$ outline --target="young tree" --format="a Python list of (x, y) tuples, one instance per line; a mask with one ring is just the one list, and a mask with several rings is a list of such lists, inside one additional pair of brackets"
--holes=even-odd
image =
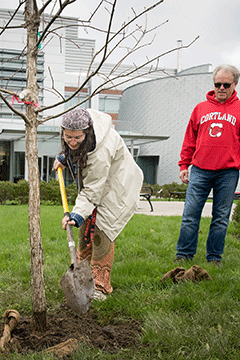
[[(26, 88), (21, 95), (22, 99), (26, 104), (26, 112), (20, 112), (7, 99), (7, 94), (17, 95), (9, 89), (0, 89), (0, 97), (11, 110), (22, 118), (25, 124), (26, 150), (26, 155), (28, 167), (29, 195), (29, 227), (31, 258), (31, 278), (32, 300), (33, 320), (36, 330), (45, 331), (47, 322), (46, 311), (46, 304), (44, 284), (43, 255), (40, 221), (40, 194), (38, 158), (37, 130), (39, 125), (51, 119), (61, 116), (64, 111), (49, 115), (39, 119), (39, 114), (68, 102), (81, 91), (93, 76), (101, 76), (102, 80), (100, 85), (90, 93), (86, 101), (103, 90), (114, 88), (123, 83), (159, 70), (159, 58), (167, 53), (162, 53), (150, 59), (146, 58), (141, 64), (132, 66), (119, 73), (119, 67), (127, 57), (132, 56), (145, 46), (151, 46), (153, 42), (145, 42), (145, 36), (154, 31), (156, 27), (151, 29), (136, 24), (138, 20), (161, 4), (163, 0), (157, 1), (151, 6), (145, 8), (138, 14), (133, 10), (132, 17), (120, 26), (118, 30), (113, 32), (112, 28), (117, 1), (99, 0), (98, 6), (87, 21), (79, 20), (79, 26), (93, 30), (92, 22), (93, 18), (98, 16), (99, 8), (106, 6), (109, 14), (109, 18), (106, 29), (95, 28), (95, 30), (103, 33), (105, 37), (104, 45), (93, 54), (86, 76), (77, 89), (70, 97), (66, 98), (60, 93), (60, 100), (48, 106), (37, 107), (38, 99), (37, 68), (37, 58), (40, 44), (47, 43), (48, 36), (56, 33), (54, 26), (61, 17), (65, 9), (77, 0), (67, 0), (63, 1), (47, 0), (39, 9), (37, 0), (19, 0), (19, 5), (15, 11), (9, 15), (9, 19), (0, 32), (0, 37), (3, 32), (12, 28), (12, 22), (20, 8), (24, 6), (25, 22), (20, 26), (26, 28), (27, 36), (26, 46), (23, 50), (26, 54), (27, 61)], [(109, 58), (121, 45), (126, 51), (125, 55), (122, 55), (108, 74), (101, 72), (103, 66)], [(47, 22), (44, 28), (40, 31), (40, 22), (44, 15)], [(134, 41), (131, 46), (125, 44), (129, 39)], [(135, 23), (137, 28), (129, 31), (130, 26)], [(49, 16), (44, 13), (53, 5)], [(53, 91), (58, 92), (55, 88), (53, 78)], [(176, 48), (166, 52), (168, 53), (178, 49)], [(182, 47), (188, 48), (191, 44)], [(53, 12), (57, 5), (57, 11)], [(83, 101), (75, 105), (80, 105)], [(96, 62), (99, 57), (100, 61)]]

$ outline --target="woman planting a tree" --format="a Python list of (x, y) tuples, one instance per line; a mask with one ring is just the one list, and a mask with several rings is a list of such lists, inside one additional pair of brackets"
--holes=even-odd
[(106, 295), (113, 291), (110, 279), (114, 255), (115, 240), (119, 234), (136, 210), (143, 179), (142, 171), (135, 162), (121, 137), (112, 127), (112, 121), (110, 115), (91, 109), (87, 110), (78, 106), (64, 115), (62, 119), (61, 130), (62, 153), (56, 159), (54, 165), (55, 171), (59, 166), (63, 169), (67, 166), (77, 184), (78, 194), (73, 210), (69, 216), (65, 216), (62, 221), (63, 229), (66, 229), (66, 223), (79, 228), (79, 238), (77, 252), (77, 261), (88, 259), (95, 282), (95, 299), (106, 300)]

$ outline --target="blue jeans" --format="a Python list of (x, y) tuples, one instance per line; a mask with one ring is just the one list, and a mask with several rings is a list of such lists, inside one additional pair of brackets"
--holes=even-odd
[(225, 240), (230, 215), (235, 192), (239, 177), (239, 170), (234, 168), (223, 170), (204, 170), (192, 165), (189, 182), (187, 190), (179, 238), (177, 244), (177, 256), (192, 258), (196, 254), (197, 248), (199, 227), (202, 211), (211, 189), (213, 189), (213, 200), (212, 217), (206, 247), (207, 253), (206, 257), (207, 261), (220, 260), (224, 250)]

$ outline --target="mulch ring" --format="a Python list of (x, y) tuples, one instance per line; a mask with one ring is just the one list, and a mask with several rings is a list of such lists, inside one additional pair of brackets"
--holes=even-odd
[[(54, 314), (47, 314), (47, 330), (43, 333), (39, 333), (34, 330), (32, 324), (31, 317), (22, 316), (18, 325), (11, 335), (15, 345), (14, 349), (23, 354), (39, 352), (46, 348), (48, 353), (49, 350), (60, 358), (65, 358), (75, 349), (79, 342), (84, 341), (94, 348), (99, 349), (110, 354), (117, 353), (120, 349), (135, 348), (139, 348), (143, 346), (138, 338), (141, 333), (141, 324), (134, 320), (130, 322), (115, 323), (107, 325), (101, 325), (94, 312), (91, 308), (87, 314), (79, 316), (73, 313), (64, 303)], [(3, 322), (0, 326), (0, 337), (2, 336), (4, 328)]]

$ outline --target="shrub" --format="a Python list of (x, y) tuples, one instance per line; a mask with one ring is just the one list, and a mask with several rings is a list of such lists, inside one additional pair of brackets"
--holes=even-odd
[(15, 186), (16, 191), (15, 192), (15, 201), (20, 202), (20, 204), (27, 204), (29, 200), (29, 186), (27, 181), (23, 179), (20, 179)]
[[(13, 204), (24, 204), (28, 203), (29, 199), (29, 186), (27, 180), (19, 180), (17, 184), (13, 183), (10, 181), (0, 181), (0, 204), (12, 203)], [(40, 181), (40, 196), (41, 204), (50, 205), (58, 205), (62, 204), (59, 183), (56, 179), (51, 179), (49, 183), (45, 181)], [(143, 186), (150, 186), (153, 190), (153, 196), (157, 197), (161, 196), (159, 192), (162, 188), (161, 195), (162, 198), (169, 198), (169, 189), (173, 189), (175, 191), (184, 191), (187, 189), (187, 185), (174, 182), (170, 184), (161, 185), (157, 184), (152, 185), (150, 184), (144, 183)], [(77, 194), (77, 190), (76, 183), (74, 182), (66, 187), (66, 194), (69, 205), (74, 205)], [(178, 197), (180, 198), (184, 198), (184, 195)]]
[(232, 220), (235, 228), (239, 230), (240, 232), (240, 201), (237, 201), (237, 203), (233, 211)]
[(4, 205), (5, 205), (7, 200), (10, 201), (14, 200), (15, 196), (15, 190), (16, 184), (15, 184), (10, 181), (0, 181), (0, 203)]
[[(151, 185), (144, 185), (147, 186), (151, 186), (153, 189), (153, 195), (157, 197), (168, 198), (169, 196), (169, 190), (171, 189), (172, 191), (181, 192), (186, 191), (187, 187), (187, 185), (185, 184), (179, 184), (175, 182), (174, 182), (170, 184), (158, 185), (159, 184)], [(181, 200), (181, 198), (185, 198), (185, 194), (180, 195), (178, 196)], [(159, 192), (162, 188), (161, 195)]]
[(40, 195), (41, 203), (44, 204), (47, 202), (49, 204), (53, 205), (57, 205), (61, 204), (61, 196), (59, 188), (59, 184), (57, 180), (55, 179), (51, 179), (49, 183), (44, 182), (46, 181), (41, 181), (40, 184)]
[(67, 198), (69, 205), (73, 205), (75, 204), (75, 200), (78, 194), (77, 189), (76, 183), (75, 182), (71, 184), (66, 187), (66, 192)]
[(161, 196), (160, 195), (159, 192), (161, 188), (159, 184), (155, 184), (152, 186), (153, 190), (153, 195), (157, 197)]
[(153, 196), (158, 197), (160, 196), (159, 192), (161, 188), (159, 184), (153, 184), (155, 185), (148, 184), (144, 182), (143, 185), (143, 187), (151, 187), (153, 191)]
[[(153, 189), (153, 196), (158, 197), (165, 198), (169, 198), (169, 189), (172, 189), (170, 190), (178, 192), (182, 192), (186, 191), (187, 187), (187, 185), (182, 183), (183, 184), (179, 184), (175, 182), (174, 182), (170, 184), (161, 185), (157, 184), (151, 185), (152, 184), (143, 183), (143, 186), (150, 187)], [(185, 194), (179, 194), (178, 197), (179, 199), (183, 199), (185, 198)], [(161, 192), (160, 194), (160, 190), (162, 190)]]
[[(15, 183), (8, 181), (0, 181), (0, 204), (4, 205), (8, 204), (12, 204), (16, 205), (21, 204), (27, 204), (29, 200), (29, 186), (28, 181), (22, 179)], [(58, 205), (62, 204), (59, 183), (56, 179), (52, 179), (49, 183), (42, 181), (40, 183), (40, 198), (41, 204), (50, 205)], [(74, 183), (66, 187), (66, 193), (69, 204), (74, 204), (77, 196), (77, 188), (75, 183)]]

